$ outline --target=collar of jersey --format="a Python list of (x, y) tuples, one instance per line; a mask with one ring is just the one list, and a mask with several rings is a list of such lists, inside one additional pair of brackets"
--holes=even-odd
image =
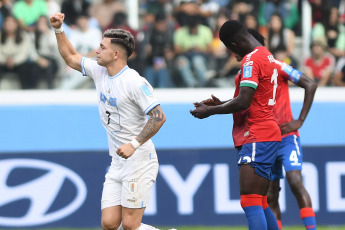
[(119, 76), (126, 70), (129, 68), (127, 64), (120, 72), (113, 76), (108, 75), (108, 78), (112, 78), (110, 79), (115, 78)]

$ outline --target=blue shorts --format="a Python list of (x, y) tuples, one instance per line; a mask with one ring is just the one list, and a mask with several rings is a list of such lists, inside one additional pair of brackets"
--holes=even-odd
[(283, 138), (280, 147), (278, 151), (277, 159), (273, 166), (272, 170), (273, 174), (273, 180), (277, 180), (283, 178), (284, 179), (282, 166), (284, 166), (284, 168), (286, 172), (294, 170), (302, 170), (303, 156), (302, 147), (301, 149), (300, 139), (298, 136), (294, 135), (290, 135)]
[(274, 164), (280, 144), (280, 142), (258, 142), (254, 143), (251, 143), (243, 145), (238, 148), (238, 163), (239, 167), (244, 164), (248, 164), (255, 169), (256, 174), (265, 178), (272, 180), (272, 165)]

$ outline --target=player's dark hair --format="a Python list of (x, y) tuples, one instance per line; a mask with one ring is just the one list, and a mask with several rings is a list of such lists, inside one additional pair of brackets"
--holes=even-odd
[(235, 20), (230, 20), (226, 22), (221, 26), (219, 33), (220, 40), (223, 42), (226, 47), (230, 47), (231, 43), (235, 43), (244, 38), (245, 33), (247, 33), (246, 28), (239, 22)]
[(130, 57), (133, 52), (135, 48), (135, 42), (134, 38), (130, 32), (126, 30), (120, 29), (109, 29), (104, 32), (104, 37), (111, 38), (111, 43), (114, 43), (124, 47), (127, 52), (127, 56)]
[(265, 39), (257, 30), (250, 28), (248, 28), (247, 31), (257, 40), (264, 46), (265, 46)]

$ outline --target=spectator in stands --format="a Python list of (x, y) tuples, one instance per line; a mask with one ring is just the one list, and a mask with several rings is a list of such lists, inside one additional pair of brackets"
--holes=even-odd
[(2, 25), (3, 23), (5, 18), (11, 14), (12, 8), (11, 0), (4, 0), (0, 1), (0, 31), (2, 27)]
[(45, 1), (43, 0), (18, 0), (13, 6), (13, 15), (14, 15), (16, 19), (18, 19), (23, 29), (29, 32), (33, 32), (35, 29), (36, 24), (40, 16), (45, 15), (47, 15), (48, 11), (47, 5)]
[(293, 30), (299, 21), (299, 12), (297, 7), (292, 1), (284, 0), (269, 0), (265, 1), (262, 1), (259, 8), (259, 12), (258, 19), (260, 26), (266, 26), (266, 25), (270, 20), (273, 14), (277, 14), (281, 16), (283, 23), (284, 27)]
[(317, 39), (312, 42), (310, 47), (311, 51), (311, 56), (307, 58), (306, 59), (304, 63), (305, 69), (305, 74), (309, 77), (315, 80), (318, 84), (318, 86), (326, 86), (330, 84), (332, 79), (331, 79), (335, 63), (335, 61), (334, 57), (330, 54), (326, 52), (327, 46), (326, 42), (325, 41), (321, 39)]
[(173, 66), (174, 51), (173, 50), (173, 35), (175, 27), (170, 26), (167, 20), (165, 13), (160, 13), (156, 14), (155, 21), (153, 28), (148, 30), (145, 35), (145, 39), (147, 39), (146, 50), (147, 57), (146, 62), (146, 67), (144, 72), (144, 76), (154, 88), (166, 88), (174, 86), (174, 82), (170, 73), (172, 72)]
[(231, 18), (228, 11), (221, 11), (217, 18), (217, 28), (214, 34), (214, 36), (212, 44), (211, 43), (213, 61), (214, 61), (212, 68), (216, 71), (216, 75), (218, 78), (229, 77), (235, 76), (241, 66), (241, 62), (237, 61), (236, 57), (229, 51), (221, 41), (219, 37), (219, 30), (222, 25)]
[(47, 5), (47, 15), (50, 16), (56, 13), (61, 12), (61, 5), (55, 0), (45, 0)]
[(64, 19), (64, 23), (65, 23), (73, 29), (75, 29), (77, 26), (77, 18), (81, 15), (87, 15), (89, 10), (90, 5), (90, 1), (86, 0), (63, 0), (61, 9), (62, 13), (64, 13), (66, 18)]
[(199, 11), (201, 16), (205, 19), (206, 25), (207, 25), (211, 28), (215, 28), (216, 26), (216, 21), (217, 15), (219, 11), (220, 7), (218, 3), (214, 1), (208, 0), (200, 0), (199, 5), (200, 11)]
[(337, 63), (335, 76), (334, 80), (334, 84), (337, 86), (345, 86), (345, 57), (343, 57), (339, 59)]
[(211, 51), (211, 45), (213, 38), (212, 30), (208, 27), (199, 23), (199, 14), (187, 14), (186, 17), (187, 21), (185, 22), (188, 24), (176, 30), (174, 36), (174, 49), (177, 56), (176, 61), (176, 66), (184, 82), (186, 87), (193, 87), (197, 86), (202, 87), (206, 86), (207, 82), (206, 76), (207, 68), (207, 59), (208, 55)]
[(315, 23), (318, 23), (323, 21), (323, 19), (327, 18), (328, 13), (327, 13), (330, 7), (330, 2), (332, 1), (316, 0), (308, 0), (311, 6), (312, 12), (312, 27), (314, 27)]
[(195, 15), (198, 19), (200, 24), (202, 22), (203, 18), (199, 13), (200, 13), (200, 8), (197, 1), (195, 0), (187, 1), (189, 0), (182, 0), (175, 6), (174, 11), (174, 17), (175, 17), (177, 22), (181, 27), (187, 25), (188, 25), (189, 15)]
[(9, 16), (5, 18), (2, 30), (1, 29), (0, 47), (1, 45), (0, 54), (0, 75), (2, 78), (5, 74), (12, 73), (18, 75), (22, 88), (25, 89), (35, 88), (35, 80), (32, 73), (32, 67), (30, 63), (30, 59), (31, 41), (28, 35), (21, 28), (19, 22), (14, 16)]
[[(96, 58), (96, 51), (99, 46), (102, 39), (102, 33), (100, 29), (93, 27), (89, 27), (89, 22), (90, 18), (88, 14), (82, 14), (78, 16), (76, 22), (77, 28), (71, 32), (70, 39), (69, 39), (71, 43), (78, 53), (79, 53), (85, 57), (92, 58)], [(73, 89), (77, 88), (90, 87), (90, 83), (92, 86), (92, 83), (89, 78), (84, 78), (80, 77), (80, 72), (74, 70), (68, 67), (67, 71), (68, 71), (66, 78), (62, 79), (61, 88), (64, 89)]]
[(98, 3), (93, 3), (90, 8), (90, 16), (96, 18), (102, 30), (102, 31), (112, 23), (115, 14), (121, 12), (126, 13), (127, 12), (125, 6), (121, 1), (115, 0), (104, 0)]
[(59, 54), (56, 42), (55, 34), (53, 30), (51, 29), (48, 17), (42, 15), (38, 20), (36, 29), (34, 34), (35, 36), (34, 42), (35, 44), (35, 51), (34, 60), (36, 60), (36, 64), (34, 67), (34, 74), (36, 77), (39, 76), (45, 80), (47, 85), (47, 88), (52, 89), (54, 88), (54, 82), (56, 75), (58, 71), (58, 62)]
[(339, 14), (338, 9), (334, 7), (335, 8), (331, 8), (328, 12), (329, 15), (322, 20), (322, 22), (316, 23), (314, 27), (313, 28), (312, 35), (313, 39), (319, 39), (317, 38), (325, 39), (327, 42), (328, 48), (328, 52), (332, 54), (337, 58), (339, 58), (345, 56), (345, 27), (343, 24), (339, 23)]
[(234, 20), (239, 20), (243, 25), (245, 20), (246, 15), (251, 13), (255, 15), (256, 13), (256, 9), (258, 9), (258, 7), (259, 1), (255, 0), (248, 1), (240, 0), (232, 0), (228, 5), (228, 9), (232, 12), (232, 16), (230, 17)]
[(282, 19), (279, 14), (273, 14), (269, 22), (268, 26), (267, 43), (267, 47), (271, 53), (275, 53), (277, 49), (278, 50), (286, 50), (287, 54), (290, 58), (294, 58), (292, 56), (294, 48), (294, 38), (295, 36), (293, 31), (289, 29), (284, 27)]

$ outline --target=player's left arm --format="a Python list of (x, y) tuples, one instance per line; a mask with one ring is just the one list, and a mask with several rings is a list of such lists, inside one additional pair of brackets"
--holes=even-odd
[(166, 117), (160, 105), (158, 105), (155, 107), (148, 113), (149, 117), (149, 118), (141, 133), (136, 137), (136, 139), (140, 144), (141, 145), (154, 136), (159, 130), (162, 127), (166, 120)]
[[(160, 105), (158, 105), (152, 109), (148, 114), (150, 117), (147, 122), (140, 134), (131, 142), (123, 145), (118, 148), (117, 153), (120, 156), (126, 159), (133, 155), (135, 151), (139, 146), (143, 144), (155, 135), (163, 125), (166, 121), (166, 117)], [(134, 140), (134, 145), (133, 143)]]
[(301, 75), (297, 83), (295, 84), (297, 85), (305, 90), (304, 99), (303, 105), (298, 119), (297, 120), (293, 120), (280, 126), (282, 134), (283, 135), (290, 132), (294, 131), (300, 128), (303, 124), (308, 114), (313, 102), (314, 97), (317, 87), (317, 85), (314, 80), (305, 75), (305, 74), (301, 73)]

